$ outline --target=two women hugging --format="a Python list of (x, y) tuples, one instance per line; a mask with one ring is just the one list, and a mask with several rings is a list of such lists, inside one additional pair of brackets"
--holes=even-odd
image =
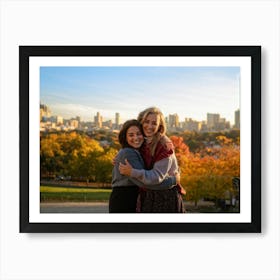
[(152, 107), (145, 110), (140, 113), (137, 120), (130, 120), (124, 123), (119, 135), (119, 141), (122, 147), (116, 157), (112, 174), (112, 191), (109, 202), (109, 213), (134, 213), (138, 212), (147, 213), (184, 213), (182, 194), (186, 194), (180, 183), (180, 178), (179, 169), (172, 142), (166, 135), (166, 126), (163, 114), (157, 107)]

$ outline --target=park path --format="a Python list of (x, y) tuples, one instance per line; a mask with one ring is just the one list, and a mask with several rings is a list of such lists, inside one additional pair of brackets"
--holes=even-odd
[(40, 212), (43, 213), (109, 213), (108, 204), (108, 202), (85, 202), (79, 203), (81, 202), (66, 202), (60, 203), (62, 202), (41, 202), (40, 207)]
[[(41, 202), (40, 207), (40, 213), (109, 213), (109, 211), (108, 202)], [(194, 206), (193, 202), (184, 202), (185, 208), (189, 212), (196, 212), (191, 210)], [(202, 201), (198, 204), (201, 206), (213, 206), (213, 202), (204, 202)]]

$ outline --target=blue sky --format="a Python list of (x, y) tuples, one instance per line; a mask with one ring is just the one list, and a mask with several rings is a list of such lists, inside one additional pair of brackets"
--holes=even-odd
[(177, 113), (181, 122), (187, 117), (199, 121), (206, 120), (206, 113), (218, 113), (234, 124), (234, 111), (239, 109), (239, 87), (240, 67), (136, 67), (78, 67), (40, 67), (40, 102), (50, 107), (52, 114), (68, 118), (79, 116), (85, 121), (93, 121), (94, 116), (99, 111), (105, 120), (114, 119), (115, 113), (119, 111), (122, 121), (137, 117), (138, 113), (148, 107), (155, 106), (159, 107), (166, 117), (167, 115)]

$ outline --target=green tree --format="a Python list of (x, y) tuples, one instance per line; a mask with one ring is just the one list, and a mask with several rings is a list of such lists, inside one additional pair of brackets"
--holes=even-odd
[(106, 153), (98, 157), (95, 168), (96, 180), (96, 181), (104, 183), (110, 183), (112, 179), (113, 160), (117, 153), (117, 150), (112, 148), (111, 148), (107, 150)]

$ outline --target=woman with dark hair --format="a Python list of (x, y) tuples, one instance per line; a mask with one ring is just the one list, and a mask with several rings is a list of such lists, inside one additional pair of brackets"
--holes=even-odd
[(141, 169), (145, 168), (144, 162), (139, 151), (144, 141), (142, 126), (137, 120), (130, 120), (124, 123), (118, 137), (122, 148), (116, 156), (112, 176), (112, 191), (109, 202), (109, 213), (136, 213), (136, 207), (139, 187), (144, 185), (148, 189), (154, 190), (165, 189), (170, 189), (179, 182), (179, 175), (175, 176), (168, 176), (159, 184), (152, 183), (153, 180), (146, 179), (141, 181), (120, 174), (119, 169), (119, 163), (125, 163), (125, 158), (129, 161), (131, 166), (136, 169)]

